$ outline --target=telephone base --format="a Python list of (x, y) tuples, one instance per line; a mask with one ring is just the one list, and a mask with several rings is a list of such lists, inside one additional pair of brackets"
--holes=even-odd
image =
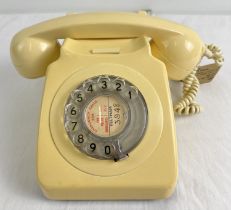
[[(61, 200), (134, 200), (161, 199), (170, 196), (174, 189), (176, 184), (177, 174), (177, 161), (176, 142), (173, 111), (172, 111), (170, 94), (168, 84), (168, 79), (165, 66), (161, 61), (151, 56), (150, 46), (148, 40), (144, 37), (135, 39), (101, 40), (78, 40), (66, 39), (61, 49), (61, 53), (60, 58), (48, 67), (40, 120), (37, 156), (37, 176), (44, 195), (50, 199)], [(71, 91), (84, 81), (89, 78), (100, 75), (106, 75), (109, 73), (120, 78), (125, 78), (137, 87), (144, 97), (148, 110), (148, 121), (145, 133), (139, 145), (129, 152), (129, 157), (120, 161), (96, 159), (85, 154), (73, 145), (64, 128), (64, 106)], [(91, 49), (100, 48), (104, 48), (111, 49), (118, 46), (120, 47), (120, 54), (92, 54)]]

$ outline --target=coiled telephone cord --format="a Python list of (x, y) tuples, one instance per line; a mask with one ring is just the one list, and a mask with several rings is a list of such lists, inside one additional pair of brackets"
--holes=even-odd
[[(189, 115), (199, 113), (201, 110), (201, 106), (198, 104), (194, 102), (194, 100), (198, 92), (199, 86), (200, 85), (198, 80), (196, 76), (196, 73), (198, 69), (198, 66), (194, 68), (194, 69), (183, 81), (183, 95), (181, 99), (174, 105), (174, 112), (179, 115)], [(203, 56), (207, 57), (209, 59), (213, 59), (216, 65), (219, 67), (223, 65), (224, 59), (221, 51), (219, 47), (218, 47), (213, 44), (209, 44), (211, 45), (205, 45), (205, 52)]]

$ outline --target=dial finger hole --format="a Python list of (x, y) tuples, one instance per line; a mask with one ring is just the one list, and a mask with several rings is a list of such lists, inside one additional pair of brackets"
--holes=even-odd
[(82, 146), (87, 142), (87, 138), (85, 134), (80, 132), (78, 132), (77, 135), (74, 136), (73, 143), (78, 146)]
[(117, 78), (113, 81), (112, 86), (113, 84), (113, 89), (117, 91), (118, 92), (124, 91), (125, 84), (125, 80), (118, 78)]
[(71, 94), (71, 98), (78, 104), (82, 103), (85, 99), (85, 95), (83, 91), (78, 89), (76, 90), (74, 90)]
[(92, 93), (96, 91), (97, 89), (97, 84), (92, 80), (87, 80), (87, 81), (83, 83), (83, 88), (86, 93)]
[(132, 100), (136, 98), (137, 98), (139, 92), (137, 88), (134, 86), (129, 86), (125, 92), (124, 93), (125, 98), (130, 99), (128, 100)]
[(76, 118), (77, 118), (77, 115), (78, 117), (80, 111), (78, 107), (79, 106), (74, 105), (76, 104), (71, 103), (69, 105), (68, 103), (65, 107), (65, 114), (67, 118), (73, 118), (71, 119)]
[(92, 142), (90, 142), (87, 144), (86, 144), (84, 149), (86, 152), (88, 154), (92, 156), (97, 156), (98, 155), (99, 145), (94, 142), (90, 141)]
[(111, 156), (113, 149), (111, 145), (105, 145), (104, 148), (104, 155), (107, 156)]
[(79, 122), (78, 124), (77, 120), (76, 120), (72, 119), (74, 120), (69, 120), (65, 123), (65, 127), (66, 131), (72, 133), (77, 131), (79, 127)]
[(110, 78), (107, 76), (100, 76), (98, 80), (97, 81), (98, 87), (102, 90), (110, 90), (112, 86)]

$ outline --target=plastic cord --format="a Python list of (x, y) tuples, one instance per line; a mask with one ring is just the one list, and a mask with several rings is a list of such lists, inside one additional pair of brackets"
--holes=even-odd
[[(196, 76), (196, 73), (198, 69), (197, 65), (192, 72), (183, 80), (183, 95), (181, 99), (174, 105), (174, 112), (179, 115), (189, 115), (198, 113), (202, 110), (201, 109), (200, 105), (194, 102), (194, 100), (198, 92), (199, 86), (199, 82)], [(205, 56), (209, 59), (213, 59), (218, 67), (222, 66), (224, 59), (221, 51), (218, 47), (213, 44), (209, 44), (211, 45), (205, 45), (205, 49), (204, 56)]]

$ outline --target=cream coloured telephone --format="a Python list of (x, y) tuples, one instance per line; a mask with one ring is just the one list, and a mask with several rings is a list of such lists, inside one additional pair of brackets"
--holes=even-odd
[[(39, 183), (45, 195), (50, 199), (73, 200), (142, 199), (155, 199), (168, 197), (173, 191), (176, 184), (177, 174), (177, 155), (174, 118), (169, 88), (168, 79), (181, 80), (191, 78), (191, 92), (186, 84), (189, 96), (185, 96), (174, 109), (177, 113), (193, 113), (199, 110), (198, 106), (192, 103), (198, 85), (194, 76), (196, 68), (207, 48), (196, 33), (184, 26), (144, 14), (126, 13), (91, 13), (89, 14), (75, 14), (50, 20), (27, 28), (16, 34), (11, 43), (11, 54), (13, 62), (19, 73), (28, 78), (34, 78), (46, 75), (46, 80), (40, 119), (37, 154), (37, 174)], [(59, 44), (58, 39), (64, 39), (64, 44)]]

